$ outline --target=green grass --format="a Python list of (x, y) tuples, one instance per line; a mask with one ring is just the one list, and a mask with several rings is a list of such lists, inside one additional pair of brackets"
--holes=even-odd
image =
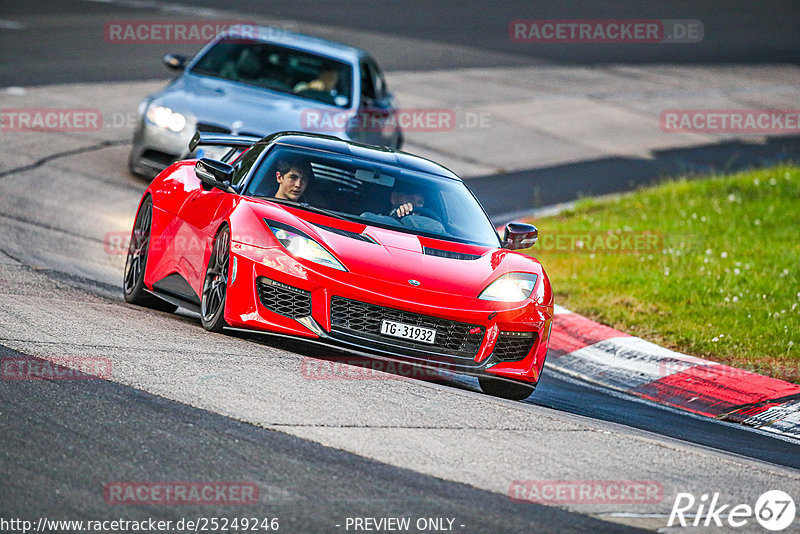
[[(557, 216), (533, 220), (540, 230), (540, 242), (528, 251), (540, 260), (551, 280), (556, 303), (601, 322), (672, 349), (794, 382), (800, 382), (800, 166), (783, 166), (731, 175), (669, 182), (612, 200), (581, 199), (574, 208)], [(648, 241), (627, 243), (626, 253), (601, 249), (567, 252), (569, 238), (589, 232), (590, 240), (582, 239), (587, 246), (610, 232), (622, 236), (631, 233), (658, 240), (655, 247), (646, 248)]]

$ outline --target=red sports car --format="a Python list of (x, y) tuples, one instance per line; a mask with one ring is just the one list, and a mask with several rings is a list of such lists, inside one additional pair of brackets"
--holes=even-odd
[(553, 298), (549, 281), (538, 260), (513, 250), (533, 246), (538, 234), (535, 226), (509, 223), (502, 241), (477, 199), (457, 176), (437, 163), (402, 152), (358, 144), (323, 135), (283, 132), (260, 139), (198, 133), (190, 145), (230, 146), (225, 161), (205, 159), (176, 162), (157, 176), (144, 193), (135, 220), (124, 275), (124, 295), (127, 302), (172, 311), (179, 306), (199, 312), (204, 328), (218, 332), (226, 328), (297, 336), (347, 349), (477, 375), (484, 392), (518, 400), (532, 394), (544, 365), (553, 315)]

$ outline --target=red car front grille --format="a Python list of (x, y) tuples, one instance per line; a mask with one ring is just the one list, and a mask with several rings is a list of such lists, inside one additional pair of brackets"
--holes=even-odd
[(537, 334), (534, 332), (500, 332), (499, 336), (494, 349), (493, 354), (496, 358), (502, 361), (517, 361), (525, 358), (533, 347), (537, 339)]
[(311, 316), (311, 293), (307, 291), (263, 277), (258, 277), (256, 285), (260, 301), (269, 310), (284, 316), (294, 319)]
[[(378, 341), (383, 345), (390, 345), (400, 352), (405, 348), (422, 350), (472, 360), (477, 353), (485, 335), (485, 327), (478, 325), (473, 325), (366, 303), (337, 296), (331, 298), (331, 313), (332, 333), (341, 332), (357, 336), (363, 339)], [(382, 320), (387, 320), (436, 329), (436, 335), (434, 345), (380, 335)]]

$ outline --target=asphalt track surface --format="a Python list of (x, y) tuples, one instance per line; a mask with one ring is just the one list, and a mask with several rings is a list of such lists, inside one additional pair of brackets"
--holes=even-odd
[[(200, 49), (198, 45), (165, 45), (145, 44), (129, 47), (106, 47), (101, 54), (96, 53), (106, 22), (142, 18), (195, 20), (204, 15), (203, 8), (242, 15), (282, 21), (286, 19), (331, 27), (332, 38), (369, 49), (387, 70), (401, 70), (528, 65), (532, 62), (555, 62), (572, 64), (629, 63), (797, 63), (800, 46), (800, 10), (792, 0), (754, 2), (745, 0), (694, 2), (640, 2), (633, 0), (570, 3), (557, 0), (531, 2), (527, 0), (492, 2), (473, 0), (450, 2), (436, 0), (375, 2), (359, 0), (329, 1), (303, 0), (243, 0), (224, 4), (210, 0), (163, 2), (151, 0), (117, 0), (113, 2), (38, 0), (27, 2), (0, 0), (0, 19), (23, 23), (24, 29), (0, 31), (0, 57), (15, 59), (0, 63), (2, 85), (35, 85), (70, 82), (141, 80), (164, 77), (163, 66), (151, 60), (171, 51), (190, 54)], [(580, 44), (529, 45), (511, 42), (508, 36), (508, 23), (517, 19), (683, 19), (703, 21), (704, 41), (691, 46), (654, 44), (585, 46)], [(379, 35), (440, 43), (445, 50), (427, 49), (410, 54), (408, 47), (390, 39), (365, 38), (358, 34), (364, 30)], [(447, 50), (447, 45), (462, 48)]]
[[(347, 516), (457, 517), (468, 532), (573, 531), (627, 531), (625, 527), (547, 506), (513, 503), (504, 496), (372, 460), (184, 404), (131, 387), (107, 381), (45, 382), (0, 382), (0, 440), (2, 444), (0, 516), (117, 518), (121, 513), (94, 497), (108, 480), (256, 480), (263, 496), (255, 516), (280, 516), (288, 531), (335, 531), (334, 524)], [(84, 2), (37, 2), (26, 4), (0, 1), (0, 19), (30, 21), (27, 32), (0, 31), (1, 85), (30, 85), (93, 80), (134, 80), (163, 76), (163, 68), (151, 60), (165, 51), (144, 45), (127, 57), (105, 57), (92, 48), (104, 21), (152, 12), (122, 5)], [(732, 425), (690, 416), (627, 398), (548, 372), (524, 408), (569, 413), (602, 429), (624, 427), (658, 442), (689, 444), (793, 469), (800, 468), (798, 444)], [(443, 55), (436, 66), (473, 64), (484, 66), (502, 56), (507, 65), (556, 60), (592, 63), (611, 59), (541, 51), (535, 56), (484, 36), (476, 20), (497, 25), (514, 18), (531, 18), (529, 4), (502, 4), (485, 13), (486, 3), (432, 8), (425, 2), (396, 14), (399, 2), (374, 9), (370, 3), (359, 3), (359, 27), (411, 38), (421, 34), (450, 46), (468, 44), (488, 52), (451, 60)], [(733, 43), (709, 38), (708, 49), (695, 57), (671, 48), (674, 58), (652, 57), (640, 49), (625, 61), (797, 61), (797, 6), (787, 2), (758, 6), (751, 17), (736, 15), (731, 3), (710, 3), (662, 14), (631, 2), (618, 18), (649, 17), (704, 19), (707, 33), (721, 23), (729, 35), (737, 36)], [(116, 288), (74, 274), (68, 263), (43, 273), (42, 290), (72, 291), (82, 298), (106, 300), (119, 306)], [(303, 2), (270, 2), (267, 16), (331, 23), (346, 29), (352, 23), (340, 1), (307, 7)], [(551, 194), (543, 203), (573, 199), (577, 192), (591, 192), (591, 184), (578, 182), (585, 171), (577, 164), (568, 168), (537, 170), (541, 177), (564, 176), (564, 171), (574, 171), (573, 189)], [(410, 54), (392, 60), (376, 40), (376, 54), (388, 69), (418, 69), (432, 66)], [(320, 358), (325, 356), (312, 346), (269, 338), (250, 340), (278, 350)], [(125, 507), (125, 518), (160, 516), (165, 519), (191, 515), (184, 509)], [(634, 168), (656, 165), (658, 172), (683, 166), (688, 154), (675, 152), (651, 162), (626, 162)], [(753, 162), (793, 153), (793, 145), (780, 140), (767, 147)], [(444, 381), (448, 389), (481, 399), (471, 379)], [(535, 18), (574, 18), (553, 3), (536, 12)], [(5, 205), (1, 214), (7, 231), (25, 219)], [(266, 14), (262, 3), (241, 2), (237, 11)], [(494, 214), (515, 209), (494, 197), (487, 206)], [(204, 508), (198, 515), (231, 515), (238, 510)], [(170, 320), (193, 331), (201, 327), (176, 315)], [(129, 182), (127, 196), (134, 198), (143, 185)], [(41, 235), (55, 243), (61, 234), (44, 230)], [(641, 171), (641, 180), (653, 180), (653, 167)], [(621, 179), (612, 190), (628, 189), (633, 183)], [(0, 346), (0, 357), (23, 354)], [(477, 178), (472, 189), (489, 186)], [(609, 162), (609, 169), (619, 169), (620, 162)], [(447, 21), (446, 29), (430, 21)]]
[[(561, 532), (584, 532), (596, 529), (617, 532), (637, 531), (535, 503), (515, 503), (506, 497), (368, 460), (351, 454), (176, 403), (111, 381), (33, 381), (12, 385), (0, 384), (3, 417), (0, 422), (3, 439), (3, 496), (0, 500), (0, 517), (87, 517), (100, 520), (120, 518), (121, 512), (95, 497), (107, 481), (148, 480), (205, 480), (248, 481), (258, 484), (260, 503), (246, 508), (246, 517), (279, 518), (281, 532), (332, 532), (349, 517), (457, 517), (456, 532), (521, 532), (534, 527), (543, 530), (556, 528)], [(141, 506), (126, 508), (124, 519), (141, 520), (149, 517), (177, 521), (183, 517), (237, 517), (237, 507), (163, 507), (157, 512)], [(0, 357), (24, 357), (19, 353), (0, 347)]]

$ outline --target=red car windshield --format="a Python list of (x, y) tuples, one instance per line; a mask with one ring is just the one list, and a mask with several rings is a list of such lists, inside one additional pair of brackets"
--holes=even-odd
[[(495, 247), (500, 247), (499, 237), (489, 219), (473, 195), (461, 181), (433, 175), (364, 159), (318, 151), (300, 150), (278, 146), (261, 162), (249, 181), (245, 195), (287, 201), (299, 206), (324, 210), (332, 215), (367, 224), (453, 241)], [(284, 176), (304, 176), (305, 186), (295, 183), (289, 199), (279, 192)]]

